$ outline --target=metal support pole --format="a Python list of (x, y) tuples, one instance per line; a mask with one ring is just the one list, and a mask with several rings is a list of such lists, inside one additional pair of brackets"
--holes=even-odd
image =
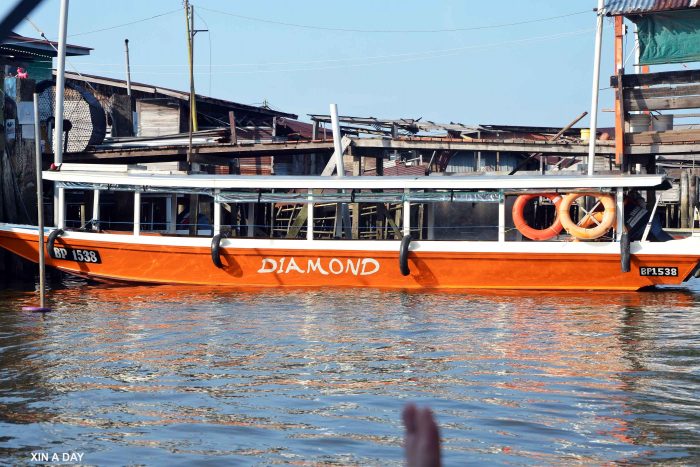
[(167, 232), (172, 234), (176, 232), (177, 206), (177, 195), (171, 195), (166, 198), (166, 226)]
[(428, 224), (427, 229), (427, 240), (435, 240), (435, 203), (428, 204), (427, 221)]
[(221, 223), (222, 207), (220, 202), (214, 201), (214, 218), (213, 235), (221, 234)]
[(100, 229), (100, 211), (99, 207), (100, 199), (100, 190), (93, 190), (93, 198), (92, 221), (92, 228), (96, 231)]
[(600, 70), (604, 14), (605, 4), (605, 0), (598, 0), (597, 17), (597, 24), (595, 44), (593, 75), (592, 94), (590, 118), (590, 132), (588, 162), (588, 175), (592, 176), (594, 173), (597, 125), (600, 76)]
[[(404, 200), (403, 205), (403, 235), (407, 235), (410, 234), (411, 219), (410, 212), (410, 203), (408, 200)], [(409, 189), (404, 189), (404, 195), (407, 199), (410, 191)]]
[(140, 235), (140, 228), (141, 206), (141, 193), (138, 191), (134, 191), (134, 206), (133, 229), (133, 235), (137, 236)]
[(61, 229), (65, 229), (65, 189), (61, 187), (57, 189), (57, 196), (55, 200), (57, 204), (55, 209), (57, 218), (56, 227)]
[[(657, 195), (656, 200), (648, 221), (643, 233), (641, 240), (642, 242), (646, 242), (655, 216), (656, 214), (657, 208), (662, 197)], [(691, 226), (691, 228), (694, 227), (694, 222)]]
[(256, 203), (248, 203), (247, 224), (247, 237), (254, 237), (255, 219), (255, 211)]
[(616, 193), (616, 210), (618, 214), (616, 217), (615, 236), (618, 242), (621, 240), (624, 229), (624, 190), (622, 187), (618, 187)]
[(124, 44), (125, 42), (125, 49), (126, 69), (126, 73), (127, 95), (130, 100), (130, 104), (131, 106), (132, 89), (131, 89), (130, 66), (129, 44), (129, 40), (125, 38)]
[(505, 242), (505, 195), (501, 192), (499, 197), (498, 216), (498, 242)]

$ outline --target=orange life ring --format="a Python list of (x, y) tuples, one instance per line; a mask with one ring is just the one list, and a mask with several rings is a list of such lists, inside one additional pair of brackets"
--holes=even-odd
[[(558, 217), (563, 227), (568, 233), (576, 238), (585, 240), (596, 239), (602, 236), (611, 229), (616, 219), (616, 209), (614, 197), (611, 195), (600, 193), (589, 192), (587, 193), (572, 193), (564, 196), (563, 200), (558, 207)], [(586, 214), (579, 223), (575, 223), (571, 218), (569, 210), (575, 200), (586, 196), (593, 197), (599, 200), (603, 207), (602, 215), (598, 212), (591, 212)], [(594, 223), (595, 227), (589, 227)]]
[(537, 197), (544, 197), (550, 200), (555, 206), (557, 213), (559, 210), (559, 206), (562, 200), (560, 195), (553, 193), (542, 193), (540, 194), (526, 194), (518, 196), (512, 208), (512, 215), (515, 227), (526, 237), (532, 240), (541, 241), (551, 239), (560, 233), (562, 229), (562, 225), (559, 219), (559, 215), (555, 213), (555, 220), (551, 225), (543, 229), (536, 229), (529, 226), (526, 221), (523, 214), (524, 209), (528, 202)]

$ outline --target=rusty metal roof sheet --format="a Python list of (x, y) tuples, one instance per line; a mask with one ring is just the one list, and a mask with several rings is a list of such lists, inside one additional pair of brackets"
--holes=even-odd
[(664, 11), (686, 9), (700, 7), (700, 0), (609, 0), (606, 4), (606, 15), (630, 15)]

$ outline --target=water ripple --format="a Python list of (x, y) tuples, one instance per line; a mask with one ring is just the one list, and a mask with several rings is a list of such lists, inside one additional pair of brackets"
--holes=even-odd
[(36, 298), (28, 292), (0, 290), (0, 454), (11, 463), (28, 463), (31, 451), (83, 451), (88, 464), (155, 464), (228, 463), (247, 465), (402, 465), (400, 410), (408, 400), (431, 405), (440, 421), (446, 465), (477, 463), (526, 465), (672, 462), (691, 464), (700, 459), (700, 340), (700, 290), (696, 282), (690, 289), (639, 293), (428, 293), (369, 290), (261, 290), (245, 291), (168, 287), (101, 287), (77, 281), (55, 286), (51, 294), (54, 313), (44, 316), (17, 311)]

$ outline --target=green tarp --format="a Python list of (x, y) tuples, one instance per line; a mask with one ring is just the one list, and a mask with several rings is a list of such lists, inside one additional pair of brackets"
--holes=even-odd
[(646, 65), (700, 61), (700, 10), (681, 10), (661, 13), (656, 13), (630, 18), (638, 27), (640, 54), (640, 64)]

